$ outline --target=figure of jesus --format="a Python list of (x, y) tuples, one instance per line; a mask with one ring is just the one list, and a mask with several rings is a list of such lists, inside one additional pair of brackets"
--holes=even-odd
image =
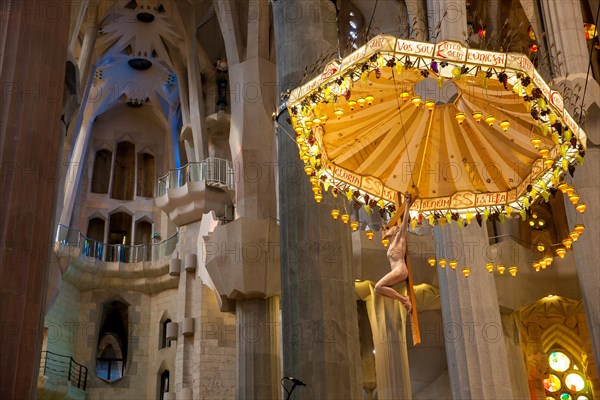
[(412, 307), (409, 297), (400, 294), (392, 287), (406, 280), (408, 276), (408, 271), (405, 259), (406, 252), (409, 212), (410, 207), (416, 198), (411, 200), (411, 196), (408, 192), (404, 194), (405, 203), (405, 207), (402, 220), (399, 226), (395, 225), (388, 229), (384, 223), (382, 230), (383, 238), (390, 239), (387, 255), (392, 270), (377, 282), (375, 286), (375, 293), (400, 301), (409, 313)]

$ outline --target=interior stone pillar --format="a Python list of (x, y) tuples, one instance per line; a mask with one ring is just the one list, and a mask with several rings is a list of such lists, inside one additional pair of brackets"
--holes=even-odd
[(60, 122), (67, 51), (70, 10), (66, 1), (52, 2), (52, 18), (39, 10), (47, 10), (48, 3), (43, 0), (32, 0), (27, 2), (15, 1), (0, 3), (0, 214), (0, 399), (34, 399), (40, 360), (46, 286), (48, 282), (48, 258), (54, 230), (53, 216), (58, 178), (57, 162), (61, 143)]
[(96, 42), (98, 29), (96, 25), (97, 19), (97, 6), (93, 5), (92, 7), (93, 19), (92, 25), (86, 28), (81, 51), (78, 63), (80, 74), (80, 81), (82, 86), (86, 86), (88, 83), (89, 74), (92, 69), (93, 63), (94, 48)]
[[(437, 264), (448, 367), (453, 397), (457, 399), (508, 399), (513, 398), (509, 375), (507, 352), (505, 346), (497, 293), (493, 274), (488, 273), (484, 267), (485, 261), (485, 253), (488, 243), (487, 232), (475, 223), (461, 229), (454, 223), (446, 225), (443, 229), (438, 225), (434, 230), (434, 237), (436, 244), (436, 259), (445, 258), (448, 262), (454, 259), (459, 262), (455, 271), (448, 264), (444, 270)], [(469, 277), (464, 276), (462, 268), (467, 266), (472, 269)]]
[(238, 332), (237, 345), (237, 374), (236, 378), (237, 386), (236, 399), (280, 399), (281, 389), (279, 385), (280, 377), (278, 350), (280, 345), (278, 331), (279, 300), (276, 295), (266, 299), (259, 298), (240, 300), (236, 301), (236, 312)]
[(429, 32), (429, 38), (431, 42), (439, 42), (445, 40), (451, 40), (463, 43), (466, 38), (468, 33), (466, 15), (466, 4), (465, 0), (427, 0), (427, 12)]
[[(574, 175), (574, 185), (581, 197), (580, 202), (586, 202), (588, 206), (584, 215), (579, 214), (565, 196), (565, 206), (570, 228), (579, 223), (584, 223), (585, 229), (583, 236), (574, 245), (574, 252), (576, 267), (590, 332), (597, 372), (600, 377), (600, 275), (597, 262), (600, 258), (600, 248), (596, 245), (600, 240), (600, 207), (597, 202), (600, 197), (600, 116), (599, 107), (600, 103), (598, 83), (590, 75), (584, 100), (577, 102), (576, 107), (583, 105), (586, 115), (583, 126), (588, 136), (586, 153), (584, 165), (578, 165)], [(541, 4), (550, 49), (560, 49), (561, 55), (552, 54), (557, 60), (555, 75), (561, 75), (556, 81), (567, 80), (566, 84), (572, 88), (578, 83), (582, 86), (586, 85), (585, 78), (588, 70), (589, 54), (581, 28), (583, 22), (579, 2), (574, 0), (550, 0)], [(567, 108), (570, 112), (574, 111), (568, 105)]]
[[(281, 286), (283, 345), (283, 374), (305, 381), (308, 386), (297, 388), (292, 396), (296, 399), (361, 399), (361, 375), (357, 317), (351, 262), (350, 232), (347, 226), (332, 220), (329, 214), (332, 206), (331, 196), (326, 193), (320, 205), (316, 203), (301, 162), (298, 157), (298, 149), (293, 139), (293, 129), (287, 121), (288, 113), (280, 115), (277, 132), (279, 164), (279, 202), (281, 262)], [(327, 0), (280, 1), (272, 3), (276, 43), (278, 94), (301, 84), (306, 65), (311, 65), (325, 55), (334, 53), (337, 40), (334, 4)]]
[(408, 359), (406, 335), (406, 327), (403, 321), (403, 317), (406, 313), (404, 308), (398, 301), (374, 294), (374, 284), (370, 283), (370, 296), (365, 299), (374, 343), (378, 400), (412, 399)]

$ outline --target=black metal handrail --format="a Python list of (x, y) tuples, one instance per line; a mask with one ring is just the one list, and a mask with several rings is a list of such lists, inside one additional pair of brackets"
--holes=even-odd
[(45, 376), (57, 378), (62, 378), (70, 382), (75, 387), (86, 391), (88, 369), (87, 367), (76, 362), (72, 357), (47, 351), (43, 351), (41, 356), (40, 367), (40, 372)]

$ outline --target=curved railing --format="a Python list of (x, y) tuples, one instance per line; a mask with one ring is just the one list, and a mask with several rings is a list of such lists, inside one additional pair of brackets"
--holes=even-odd
[(59, 225), (57, 230), (56, 241), (64, 245), (76, 247), (80, 248), (84, 255), (95, 258), (102, 261), (131, 263), (158, 260), (173, 253), (176, 247), (178, 240), (178, 233), (159, 243), (134, 245), (109, 244), (94, 240), (83, 236), (79, 230), (62, 225)]
[(190, 163), (183, 167), (170, 170), (169, 173), (159, 179), (158, 190), (158, 196), (163, 196), (170, 189), (181, 187), (189, 182), (195, 182), (204, 181), (207, 185), (224, 189), (234, 189), (234, 175), (232, 162), (228, 160), (214, 157), (210, 157), (202, 161)]
[(79, 388), (85, 391), (87, 382), (88, 368), (74, 361), (72, 357), (58, 354), (47, 351), (43, 351), (41, 355), (40, 366), (40, 375), (51, 377), (55, 379), (59, 378), (70, 382), (74, 387)]

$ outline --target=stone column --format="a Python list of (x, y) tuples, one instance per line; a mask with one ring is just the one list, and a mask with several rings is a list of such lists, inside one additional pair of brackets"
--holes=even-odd
[(370, 296), (365, 299), (374, 343), (378, 399), (382, 400), (391, 399), (412, 399), (408, 359), (408, 354), (406, 342), (406, 327), (403, 321), (403, 314), (406, 314), (404, 307), (397, 301), (374, 294), (374, 284), (370, 283)]
[[(436, 259), (445, 258), (448, 262), (453, 259), (458, 260), (458, 268), (454, 270), (447, 264), (445, 270), (438, 266), (438, 273), (448, 368), (453, 396), (457, 399), (508, 399), (513, 397), (508, 366), (507, 352), (505, 346), (497, 293), (493, 274), (488, 273), (484, 267), (487, 242), (487, 232), (475, 223), (461, 229), (455, 223), (446, 225), (443, 229), (439, 226), (434, 228), (434, 237), (436, 244)], [(462, 268), (467, 266), (472, 269), (469, 277), (464, 276)]]
[(280, 399), (281, 388), (279, 384), (280, 379), (279, 356), (279, 339), (278, 330), (279, 300), (277, 296), (273, 296), (266, 299), (259, 298), (240, 300), (236, 302), (236, 313), (238, 330), (237, 345), (237, 399)]
[(53, 220), (58, 174), (57, 162), (61, 145), (60, 120), (67, 51), (70, 13), (68, 2), (58, 1), (52, 3), (52, 17), (38, 10), (47, 10), (48, 2), (41, 0), (0, 2), (0, 159), (1, 163), (0, 200), (0, 399), (29, 399), (35, 396), (41, 349), (46, 286), (48, 282), (48, 258), (55, 226)]
[[(329, 214), (333, 204), (331, 197), (326, 192), (322, 204), (316, 204), (301, 162), (298, 157), (298, 149), (293, 139), (293, 129), (287, 121), (288, 113), (282, 113), (277, 131), (279, 164), (279, 201), (281, 264), (281, 287), (283, 342), (283, 374), (305, 381), (308, 386), (296, 389), (293, 395), (295, 399), (322, 399), (331, 398), (356, 399), (361, 397), (361, 376), (357, 316), (351, 262), (350, 232), (347, 226), (332, 220)], [(287, 1), (272, 2), (276, 42), (278, 93), (294, 88), (301, 83), (306, 65), (311, 65), (324, 55), (334, 53), (337, 40), (334, 4), (324, 0)]]
[[(579, 108), (582, 104), (586, 117), (583, 127), (588, 136), (586, 153), (584, 165), (578, 165), (574, 175), (574, 186), (581, 197), (580, 201), (588, 204), (586, 212), (582, 215), (578, 213), (567, 198), (565, 206), (570, 228), (579, 223), (584, 223), (585, 227), (584, 235), (574, 244), (575, 262), (589, 328), (597, 372), (600, 377), (600, 273), (598, 269), (598, 261), (600, 257), (600, 248), (597, 244), (600, 240), (600, 207), (597, 202), (600, 197), (600, 116), (599, 107), (600, 103), (598, 83), (594, 80), (590, 72), (585, 99), (577, 101), (577, 110), (566, 107), (573, 115), (573, 111), (580, 112)], [(541, 2), (543, 15), (550, 48), (563, 53), (557, 58), (560, 65), (557, 81), (565, 81), (566, 85), (572, 88), (577, 84), (584, 86), (588, 68), (589, 54), (582, 31), (583, 21), (578, 1), (569, 0), (553, 0), (546, 2)]]
[(468, 35), (466, 16), (466, 5), (465, 0), (427, 0), (427, 11), (430, 42), (439, 42), (445, 40), (451, 40), (463, 43)]
[(94, 50), (97, 36), (97, 29), (96, 22), (97, 8), (95, 5), (93, 9), (94, 15), (94, 21), (93, 25), (87, 28), (85, 32), (80, 56), (78, 61), (80, 74), (80, 81), (82, 86), (87, 86), (90, 72), (92, 70)]

